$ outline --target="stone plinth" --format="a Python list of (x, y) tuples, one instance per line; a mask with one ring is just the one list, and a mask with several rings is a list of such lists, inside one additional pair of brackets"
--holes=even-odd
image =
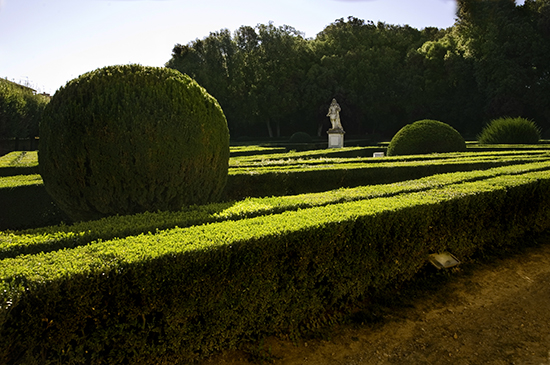
[(341, 129), (330, 129), (327, 131), (328, 135), (328, 148), (343, 148), (344, 146), (344, 136), (345, 132)]

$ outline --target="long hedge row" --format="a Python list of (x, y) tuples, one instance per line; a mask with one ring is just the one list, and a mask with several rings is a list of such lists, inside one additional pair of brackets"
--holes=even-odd
[(7, 176), (38, 174), (37, 151), (26, 152), (28, 151), (18, 151), (16, 152), (12, 152), (0, 157), (0, 177)]
[(242, 340), (264, 334), (295, 333), (330, 322), (335, 311), (386, 286), (412, 277), (425, 263), (429, 253), (448, 250), (463, 260), (477, 251), (515, 243), (518, 238), (550, 228), (550, 171), (545, 170), (498, 176), (476, 181), (444, 185), (430, 189), (391, 196), (333, 204), (238, 220), (199, 225), (93, 243), (75, 248), (0, 260), (0, 363), (49, 364), (185, 363), (221, 349), (235, 346)]
[[(354, 163), (335, 163), (316, 166), (294, 166), (288, 170), (281, 167), (273, 169), (260, 166), (253, 168), (231, 168), (224, 196), (224, 201), (242, 200), (246, 197), (258, 197), (288, 195), (326, 191), (343, 187), (354, 187), (375, 184), (384, 184), (429, 176), (434, 174), (481, 169), (547, 160), (550, 150), (542, 150), (511, 154), (503, 152), (486, 153), (479, 156), (468, 154), (456, 155), (418, 156), (405, 159), (379, 159), (387, 162), (366, 163), (360, 158)], [(30, 175), (26, 177), (18, 176), (0, 177), (0, 202), (10, 210), (0, 210), (0, 230), (33, 228), (69, 221), (65, 214), (56, 206), (37, 179), (37, 175)], [(13, 186), (13, 181), (21, 181), (20, 186)]]
[(230, 166), (235, 168), (242, 167), (274, 166), (303, 165), (325, 164), (336, 163), (379, 163), (417, 161), (428, 161), (458, 159), (481, 159), (489, 157), (502, 157), (546, 155), (550, 152), (550, 149), (539, 149), (537, 150), (511, 151), (507, 150), (497, 151), (468, 152), (420, 155), (387, 156), (383, 158), (375, 157), (371, 155), (367, 156), (340, 157), (329, 154), (319, 155), (303, 152), (294, 152), (282, 154), (262, 155), (256, 155), (230, 158)]
[(545, 161), (519, 165), (499, 167), (486, 170), (478, 170), (435, 175), (415, 180), (409, 180), (397, 183), (374, 186), (370, 185), (353, 188), (332, 190), (327, 192), (262, 198), (250, 198), (240, 201), (190, 207), (180, 212), (162, 212), (110, 217), (95, 221), (82, 222), (71, 225), (61, 225), (51, 226), (17, 232), (0, 232), (0, 259), (25, 254), (45, 252), (84, 245), (96, 240), (106, 240), (179, 227), (185, 227), (228, 220), (236, 220), (289, 211), (345, 202), (393, 196), (400, 194), (427, 190), (431, 188), (480, 180), (505, 175), (514, 175), (529, 172), (550, 170), (550, 161)]
[(274, 158), (264, 158), (260, 159), (246, 158), (234, 158), (230, 160), (231, 171), (235, 174), (244, 171), (252, 171), (259, 173), (276, 169), (282, 171), (304, 168), (326, 168), (326, 166), (344, 169), (357, 166), (366, 166), (374, 167), (379, 166), (396, 167), (411, 164), (420, 165), (424, 164), (451, 163), (480, 162), (500, 160), (507, 160), (516, 159), (519, 163), (523, 160), (536, 158), (541, 159), (547, 159), (550, 155), (550, 151), (546, 150), (538, 150), (534, 151), (512, 152), (507, 151), (497, 152), (463, 153), (452, 153), (425, 155), (399, 156), (395, 156), (380, 158), (366, 157), (344, 158), (334, 158), (330, 157), (318, 158), (306, 158), (297, 156), (280, 159)]
[(267, 166), (240, 168), (231, 168), (225, 192), (225, 200), (238, 200), (244, 197), (258, 197), (274, 195), (285, 195), (320, 192), (342, 187), (352, 187), (379, 184), (384, 184), (412, 179), (416, 179), (432, 175), (452, 172), (488, 169), (500, 166), (516, 165), (530, 162), (547, 160), (550, 155), (548, 151), (537, 151), (530, 153), (513, 154), (511, 155), (494, 153), (479, 157), (468, 155), (460, 157), (438, 159), (434, 158), (425, 160), (421, 157), (417, 160), (396, 161), (373, 163), (342, 163), (314, 166), (271, 167)]

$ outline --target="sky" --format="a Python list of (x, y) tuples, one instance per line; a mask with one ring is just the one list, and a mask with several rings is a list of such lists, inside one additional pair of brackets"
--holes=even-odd
[(427, 27), (447, 28), (454, 24), (456, 16), (456, 0), (450, 0), (97, 0), (0, 0), (0, 77), (30, 86), (38, 91), (53, 95), (57, 89), (82, 74), (108, 65), (136, 63), (143, 65), (162, 67), (171, 57), (172, 50), (175, 44), (186, 44), (196, 39), (203, 39), (213, 32), (223, 29), (234, 31), (243, 25), (252, 26), (272, 22), (276, 26), (289, 25), (304, 33), (306, 38), (313, 38), (327, 26), (337, 19), (352, 16), (365, 20), (379, 21), (396, 25), (407, 25), (419, 29)]

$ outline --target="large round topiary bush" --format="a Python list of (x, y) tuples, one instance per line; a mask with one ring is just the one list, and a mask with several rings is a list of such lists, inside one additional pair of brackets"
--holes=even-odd
[(387, 151), (387, 155), (391, 156), (398, 155), (408, 155), (434, 153), (457, 152), (466, 151), (466, 146), (465, 141), (458, 131), (457, 131), (449, 125), (435, 120), (421, 120), (407, 125), (397, 132), (389, 144)]
[(489, 144), (534, 144), (538, 143), (541, 137), (541, 133), (539, 128), (533, 121), (520, 117), (514, 118), (508, 117), (504, 117), (493, 120), (487, 125), (483, 129), (478, 138), (478, 143)]
[(45, 110), (40, 130), (39, 168), (47, 190), (57, 204), (75, 220), (85, 220), (118, 214), (132, 214), (146, 211), (177, 210), (186, 205), (200, 204), (219, 199), (227, 180), (229, 153), (229, 133), (226, 119), (217, 101), (192, 79), (175, 70), (137, 65), (108, 66), (85, 74), (69, 82), (58, 90)]

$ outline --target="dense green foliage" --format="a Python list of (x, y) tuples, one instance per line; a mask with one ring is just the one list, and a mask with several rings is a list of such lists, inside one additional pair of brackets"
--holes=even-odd
[(388, 147), (387, 152), (387, 156), (408, 155), (435, 153), (455, 152), (466, 151), (466, 146), (465, 141), (458, 131), (447, 124), (433, 120), (421, 120), (408, 125), (400, 129), (392, 139)]
[[(211, 353), (241, 344), (247, 340), (273, 334), (296, 336), (334, 324), (361, 301), (411, 278), (423, 267), (430, 252), (450, 251), (462, 261), (477, 253), (517, 244), (519, 239), (550, 229), (550, 152), (544, 144), (519, 150), (497, 148), (487, 151), (373, 158), (370, 147), (288, 153), (276, 148), (232, 147), (229, 180), (237, 179), (233, 189), (245, 194), (250, 186), (263, 188), (265, 197), (186, 207), (178, 211), (148, 212), (30, 230), (0, 232), (0, 363), (83, 363), (134, 364), (189, 363)], [(27, 216), (31, 218), (47, 212), (37, 190), (45, 192), (39, 175), (0, 176), (0, 200), (11, 206), (7, 218)], [(13, 153), (0, 159), (0, 170), (36, 167), (36, 153)], [(329, 181), (337, 188), (346, 186), (354, 175), (361, 186), (290, 196), (279, 187), (316, 189)], [(365, 185), (370, 180), (378, 182), (389, 180), (391, 184)]]
[[(547, 159), (547, 152), (540, 145), (538, 150), (519, 151), (481, 152), (473, 154), (446, 154), (419, 156), (402, 156), (376, 159), (361, 156), (372, 155), (372, 148), (344, 148), (339, 150), (329, 149), (316, 151), (281, 153), (277, 150), (261, 148), (233, 148), (234, 153), (243, 153), (248, 155), (233, 157), (230, 161), (230, 172), (224, 195), (225, 200), (240, 200), (248, 196), (261, 197), (276, 194), (292, 194), (316, 192), (343, 187), (353, 187), (363, 185), (367, 182), (371, 184), (388, 183), (432, 175), (457, 171), (464, 171), (540, 161)], [(51, 200), (44, 189), (41, 178), (36, 175), (23, 176), (19, 175), (0, 178), (0, 200), (9, 202), (10, 210), (0, 210), (0, 229), (19, 229), (30, 228), (70, 221)], [(22, 166), (36, 164), (36, 159), (23, 163), (24, 158), (20, 159), (21, 167), (0, 167), (0, 176), (5, 170), (14, 171), (28, 170)], [(28, 153), (24, 156), (36, 157), (36, 153)], [(33, 206), (31, 212), (26, 208)], [(267, 154), (258, 155), (262, 151)]]
[[(506, 157), (487, 156), (478, 158), (448, 158), (443, 160), (433, 159), (427, 159), (423, 161), (394, 161), (366, 163), (362, 160), (354, 163), (302, 164), (295, 164), (288, 166), (264, 166), (253, 168), (249, 167), (231, 169), (225, 195), (228, 200), (237, 200), (247, 196), (257, 197), (275, 195), (297, 194), (311, 192), (319, 192), (340, 187), (354, 187), (369, 184), (383, 184), (410, 179), (414, 179), (436, 174), (477, 169), (484, 169), (513, 164), (536, 161), (538, 157), (514, 155)], [(547, 155), (541, 155), (539, 161), (547, 159)]]
[(336, 20), (313, 38), (307, 40), (298, 30), (287, 26), (259, 25), (255, 27), (243, 26), (232, 33), (225, 29), (184, 45), (176, 45), (167, 66), (189, 74), (218, 99), (226, 113), (233, 136), (291, 135), (298, 130), (320, 136), (331, 126), (326, 114), (332, 98), (336, 98), (342, 108), (341, 117), (344, 128), (348, 134), (374, 133), (390, 139), (402, 126), (416, 120), (425, 119), (444, 120), (467, 138), (475, 138), (486, 121), (504, 116), (524, 116), (535, 121), (546, 131), (550, 126), (550, 107), (546, 99), (550, 92), (550, 0), (528, 0), (522, 5), (516, 5), (513, 0), (459, 0), (457, 24), (449, 29), (426, 28), (422, 30), (361, 20), (353, 17)]
[(176, 210), (186, 205), (199, 204), (220, 199), (227, 177), (229, 153), (229, 138), (226, 120), (218, 102), (192, 79), (174, 70), (133, 65), (106, 67), (83, 75), (69, 82), (56, 93), (45, 111), (41, 129), (41, 144), (39, 154), (39, 167), (47, 190), (59, 207), (75, 220), (92, 219), (115, 214), (131, 214), (145, 211)]
[[(345, 187), (355, 187), (367, 184), (387, 184), (412, 179), (417, 179), (436, 174), (495, 168), (501, 166), (513, 166), (547, 161), (549, 152), (542, 144), (536, 149), (514, 151), (498, 148), (494, 151), (470, 153), (451, 153), (431, 155), (397, 156), (380, 159), (372, 157), (372, 148), (356, 148), (328, 149), (313, 151), (281, 153), (277, 150), (261, 148), (231, 148), (235, 152), (248, 154), (230, 158), (229, 176), (223, 196), (224, 202), (237, 201), (250, 197), (258, 197), (319, 192)], [(0, 177), (0, 201), (9, 202), (10, 210), (0, 210), (0, 229), (20, 229), (40, 227), (47, 224), (70, 223), (69, 219), (62, 214), (46, 192), (39, 175), (16, 176)], [(152, 218), (151, 222), (159, 222), (159, 227), (166, 227), (161, 221)], [(32, 212), (26, 209), (36, 203)], [(197, 213), (197, 219), (202, 219), (203, 213)], [(0, 167), (0, 176), (5, 168)], [(263, 151), (264, 155), (256, 154)], [(183, 212), (190, 212), (187, 208)], [(32, 156), (37, 154), (27, 153)]]
[(135, 364), (188, 363), (214, 351), (234, 346), (244, 339), (267, 334), (296, 334), (338, 321), (339, 311), (389, 285), (396, 285), (410, 278), (424, 266), (429, 253), (448, 250), (464, 261), (474, 253), (517, 243), (517, 238), (550, 229), (550, 179), (548, 170), (492, 177), (472, 182), (462, 182), (396, 196), (353, 201), (252, 218), (170, 230), (93, 243), (75, 248), (0, 260), (0, 363), (131, 363)]
[(167, 212), (145, 213), (128, 216), (117, 216), (104, 218), (95, 221), (81, 222), (70, 225), (60, 225), (0, 234), (0, 259), (25, 254), (44, 252), (83, 245), (99, 240), (107, 240), (179, 227), (185, 227), (229, 220), (239, 220), (258, 216), (346, 202), (394, 196), (400, 194), (423, 191), (448, 185), (481, 180), (504, 175), (517, 175), (529, 172), (550, 170), (550, 162), (546, 161), (511, 165), (483, 170), (477, 170), (434, 175), (419, 179), (403, 181), (390, 184), (361, 186), (354, 188), (344, 188), (316, 193), (287, 196), (276, 196), (261, 198), (249, 198), (239, 201), (190, 207), (178, 212)]
[(479, 143), (488, 144), (535, 144), (539, 142), (541, 136), (539, 127), (532, 121), (522, 118), (512, 118), (506, 117), (493, 120), (483, 129), (478, 138)]
[(550, 66), (550, 0), (526, 0), (524, 5), (518, 6), (514, 0), (459, 0), (459, 21), (456, 26), (459, 42), (459, 49), (463, 50), (465, 59), (471, 62), (472, 66), (471, 70), (476, 82), (476, 88), (484, 102), (483, 109), (485, 121), (505, 116), (515, 117), (522, 116), (535, 120), (548, 130), (550, 105), (545, 101), (550, 90), (550, 80), (549, 76)]
[(49, 98), (43, 95), (37, 95), (30, 89), (6, 80), (0, 78), (0, 139), (11, 138), (31, 138), (38, 136), (38, 130), (39, 124), (43, 110), (49, 101)]

